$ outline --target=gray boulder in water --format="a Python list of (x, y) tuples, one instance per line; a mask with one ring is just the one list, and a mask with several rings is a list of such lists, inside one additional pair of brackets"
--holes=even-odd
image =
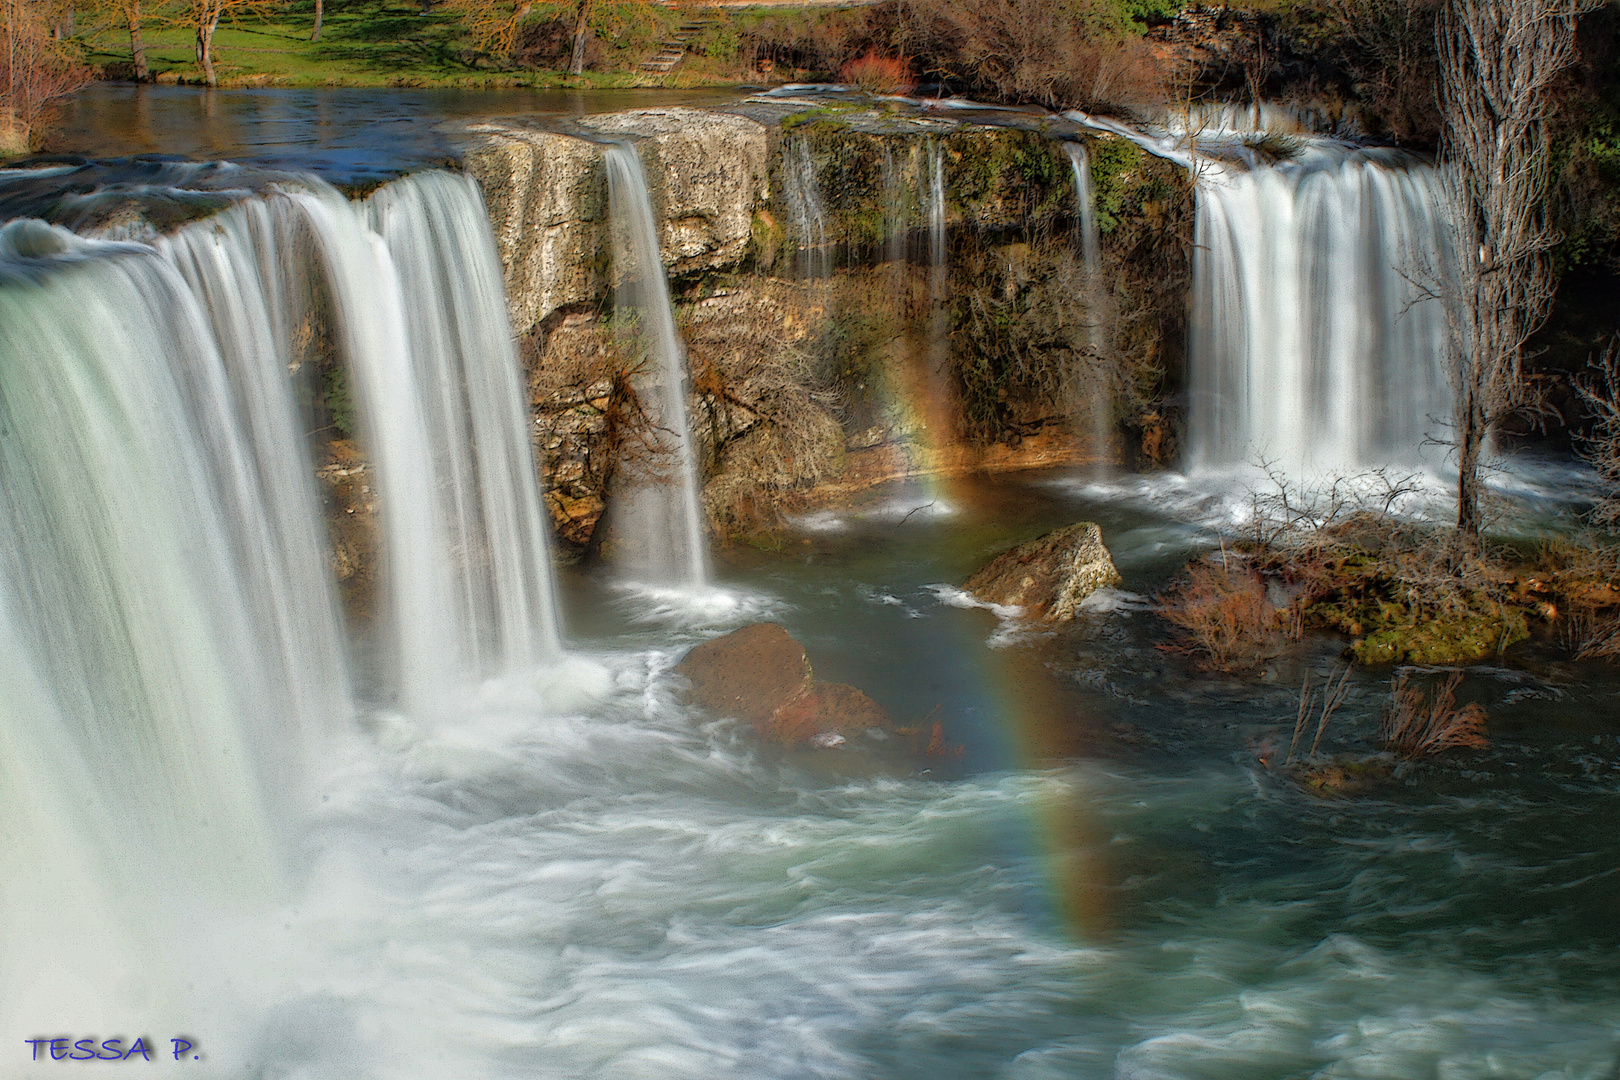
[(983, 602), (1021, 606), (1030, 617), (1054, 621), (1073, 620), (1080, 604), (1099, 588), (1121, 585), (1121, 578), (1102, 539), (1098, 524), (1082, 521), (1016, 547), (996, 557), (969, 579), (963, 588)]

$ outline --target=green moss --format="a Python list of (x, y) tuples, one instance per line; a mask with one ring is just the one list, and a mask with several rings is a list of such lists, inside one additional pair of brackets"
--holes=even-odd
[(1128, 206), (1162, 194), (1156, 190), (1141, 192), (1145, 151), (1122, 137), (1107, 137), (1094, 142), (1090, 150), (1091, 173), (1099, 233), (1110, 234), (1117, 228)]
[(322, 401), (332, 426), (345, 437), (353, 438), (357, 431), (353, 401), (347, 383), (345, 370), (339, 366), (326, 371), (322, 377)]
[(755, 211), (751, 221), (751, 246), (748, 258), (759, 269), (768, 271), (773, 267), (779, 255), (783, 242), (783, 228), (775, 216), (765, 211)]
[(1499, 654), (1512, 644), (1528, 639), (1529, 633), (1524, 614), (1508, 608), (1500, 613), (1471, 613), (1460, 617), (1437, 619), (1390, 627), (1372, 633), (1352, 644), (1351, 651), (1357, 662), (1366, 665), (1406, 663), (1424, 665), (1443, 665), (1475, 661)]
[(997, 131), (980, 130), (951, 135), (944, 140), (949, 156), (946, 168), (950, 202), (961, 217), (983, 224), (1029, 224), (1031, 219), (1043, 219), (1071, 212), (1073, 184), (1070, 166), (1058, 143), (1038, 133), (1005, 129)]

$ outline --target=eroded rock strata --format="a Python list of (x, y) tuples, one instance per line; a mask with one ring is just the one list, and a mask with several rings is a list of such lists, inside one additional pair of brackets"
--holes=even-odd
[[(584, 118), (568, 130), (544, 130), (518, 122), (480, 123), (465, 163), (484, 191), (505, 271), (514, 330), (520, 338), (552, 515), (565, 542), (579, 550), (590, 544), (621, 447), (634, 440), (639, 408), (612, 319), (613, 266), (602, 140), (630, 141), (644, 163), (691, 374), (690, 415), (703, 466), (705, 509), (717, 534), (770, 529), (781, 509), (918, 472), (1021, 468), (1118, 455), (1149, 466), (1169, 459), (1178, 427), (1172, 400), (1180, 380), (1192, 195), (1183, 173), (1119, 138), (1028, 121), (1009, 126), (969, 125), (879, 111), (777, 102), (723, 110), (653, 109)], [(1101, 274), (1088, 281), (1079, 262), (1075, 188), (1064, 139), (1086, 146), (1103, 249)], [(1099, 407), (1089, 385), (1109, 387)]]

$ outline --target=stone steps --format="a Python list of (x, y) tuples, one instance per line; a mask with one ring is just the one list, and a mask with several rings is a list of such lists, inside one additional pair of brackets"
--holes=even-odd
[(661, 74), (667, 74), (684, 59), (689, 44), (697, 35), (717, 21), (713, 15), (700, 15), (680, 25), (670, 39), (662, 43), (660, 51), (638, 65), (639, 71)]

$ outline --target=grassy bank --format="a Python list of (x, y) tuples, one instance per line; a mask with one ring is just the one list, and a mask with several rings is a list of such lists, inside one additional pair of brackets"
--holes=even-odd
[[(819, 6), (789, 7), (778, 4), (707, 11), (712, 24), (692, 41), (686, 57), (667, 75), (640, 71), (639, 64), (653, 54), (684, 17), (675, 11), (652, 5), (625, 5), (636, 24), (597, 34), (592, 43), (590, 68), (581, 76), (570, 76), (552, 56), (497, 58), (478, 48), (457, 12), (441, 5), (424, 14), (420, 5), (377, 0), (327, 3), (321, 41), (312, 43), (314, 0), (299, 0), (262, 18), (252, 16), (220, 26), (215, 41), (220, 86), (325, 86), (605, 88), (723, 86), (760, 80), (759, 64), (738, 45), (743, 36), (759, 28), (799, 24), (812, 35), (822, 20), (839, 18), (839, 10)], [(155, 81), (164, 84), (203, 84), (203, 74), (194, 54), (192, 29), (155, 21), (144, 29), (148, 63)], [(134, 65), (128, 32), (120, 25), (98, 25), (84, 33), (85, 59), (107, 79), (130, 78)], [(775, 72), (777, 79), (828, 75), (825, 71), (787, 66)], [(535, 23), (537, 39), (547, 27), (543, 21)]]

